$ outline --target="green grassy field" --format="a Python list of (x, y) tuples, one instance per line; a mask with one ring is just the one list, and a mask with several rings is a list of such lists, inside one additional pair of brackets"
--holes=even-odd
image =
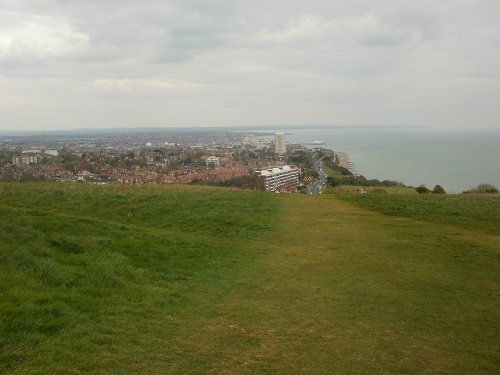
[(360, 206), (393, 216), (403, 216), (438, 223), (446, 223), (456, 225), (466, 229), (478, 230), (494, 234), (500, 234), (500, 195), (483, 195), (469, 194), (463, 195), (425, 194), (421, 195), (411, 194), (396, 194), (392, 195), (380, 194), (346, 194), (338, 196), (343, 200), (354, 203)]
[(324, 173), (325, 173), (329, 176), (333, 177), (334, 176), (343, 176), (343, 174), (339, 171), (337, 171), (325, 164), (322, 165), (322, 166)]
[[(498, 299), (500, 230), (483, 218), (498, 220), (499, 199), (469, 202), (449, 199), (423, 205), (421, 201), (398, 203), (401, 197), (389, 194), (402, 209), (396, 213), (378, 213), (387, 203), (363, 201), (353, 196), (274, 195), (257, 192), (205, 187), (140, 187), (45, 184), (0, 184), (0, 373), (14, 374), (81, 373), (312, 373), (406, 373), (491, 374), (499, 372), (499, 307)], [(444, 213), (454, 211), (473, 219), (450, 221)], [(414, 206), (424, 206), (427, 213), (438, 212), (432, 217), (414, 213)]]

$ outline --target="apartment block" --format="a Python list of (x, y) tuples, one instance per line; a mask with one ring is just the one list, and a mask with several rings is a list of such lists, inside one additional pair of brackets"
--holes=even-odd
[(289, 187), (298, 185), (300, 171), (298, 167), (289, 165), (286, 165), (281, 167), (276, 167), (267, 169), (257, 170), (256, 173), (259, 177), (261, 188), (261, 190), (267, 191), (276, 192), (278, 188), (283, 187)]
[(275, 153), (277, 154), (281, 154), (281, 155), (286, 153), (286, 143), (285, 134), (280, 132), (276, 132), (278, 133), (275, 133)]
[(14, 156), (12, 159), (12, 164), (19, 166), (33, 164), (37, 164), (39, 160), (39, 156), (34, 154), (22, 154), (19, 156)]
[(212, 163), (217, 167), (221, 166), (220, 165), (220, 158), (212, 155), (213, 156), (209, 156), (206, 160), (207, 165), (211, 163)]

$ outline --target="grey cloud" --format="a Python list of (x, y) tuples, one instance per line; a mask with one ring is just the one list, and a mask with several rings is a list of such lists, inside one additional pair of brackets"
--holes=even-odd
[(377, 47), (398, 46), (404, 44), (410, 40), (410, 36), (406, 35), (378, 34), (380, 35), (374, 35), (368, 36), (364, 38), (360, 41), (361, 44), (366, 46)]
[[(389, 110), (391, 101), (400, 105), (397, 116), (414, 116), (412, 108), (440, 105), (437, 93), (447, 98), (448, 123), (461, 123), (460, 108), (450, 111), (451, 104), (473, 98), (479, 94), (500, 95), (499, 79), (500, 53), (498, 20), (500, 12), (496, 1), (479, 0), (410, 2), (385, 0), (323, 1), (278, 0), (272, 1), (181, 0), (169, 1), (102, 0), (98, 1), (2, 1), (0, 16), (0, 77), (9, 89), (1, 94), (2, 124), (36, 123), (36, 118), (50, 117), (53, 98), (67, 98), (73, 111), (83, 123), (90, 112), (111, 110), (101, 119), (130, 123), (143, 115), (151, 121), (155, 118), (181, 119), (187, 123), (221, 124), (237, 122), (239, 117), (267, 122), (266, 117), (281, 122), (351, 123), (356, 121), (384, 123), (384, 118), (393, 120), (396, 115)], [(18, 112), (24, 105), (41, 114), (30, 122)], [(377, 107), (377, 118), (363, 118), (361, 106)], [(444, 109), (438, 119), (425, 118), (431, 125), (441, 123)], [(165, 117), (164, 103), (169, 102), (169, 116)], [(43, 102), (45, 110), (34, 104)], [(402, 94), (411, 87), (411, 95)], [(332, 104), (337, 115), (332, 118)], [(491, 117), (498, 113), (490, 108)], [(120, 112), (120, 101), (126, 102)]]

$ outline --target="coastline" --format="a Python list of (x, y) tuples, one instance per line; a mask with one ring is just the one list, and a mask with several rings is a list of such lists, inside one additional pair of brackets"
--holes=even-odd
[(360, 175), (356, 172), (356, 171), (353, 163), (349, 161), (349, 159), (348, 155), (344, 152), (337, 151), (333, 151), (334, 157), (334, 161), (338, 161), (339, 166), (349, 170), (349, 172), (356, 176)]
[(341, 150), (350, 156), (358, 173), (369, 179), (400, 181), (407, 186), (416, 186), (423, 185), (432, 187), (438, 184), (450, 193), (459, 193), (482, 183), (488, 183), (500, 187), (500, 174), (496, 173), (500, 157), (500, 130), (468, 131), (441, 129), (350, 129), (321, 129), (293, 130), (293, 134), (287, 136), (287, 141), (294, 143), (306, 143), (316, 139), (325, 142), (324, 148), (332, 150)]

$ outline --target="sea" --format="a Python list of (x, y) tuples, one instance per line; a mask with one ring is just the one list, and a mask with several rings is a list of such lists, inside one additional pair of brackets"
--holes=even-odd
[(478, 130), (436, 129), (424, 127), (328, 127), (279, 129), (286, 134), (286, 141), (292, 143), (309, 143), (315, 141), (323, 141), (322, 147), (346, 153), (353, 164), (356, 172), (369, 179), (390, 180), (401, 182), (408, 186), (418, 186), (422, 184), (432, 189), (436, 185), (441, 185), (448, 193), (459, 193), (483, 183), (493, 184), (500, 189), (500, 129)]

